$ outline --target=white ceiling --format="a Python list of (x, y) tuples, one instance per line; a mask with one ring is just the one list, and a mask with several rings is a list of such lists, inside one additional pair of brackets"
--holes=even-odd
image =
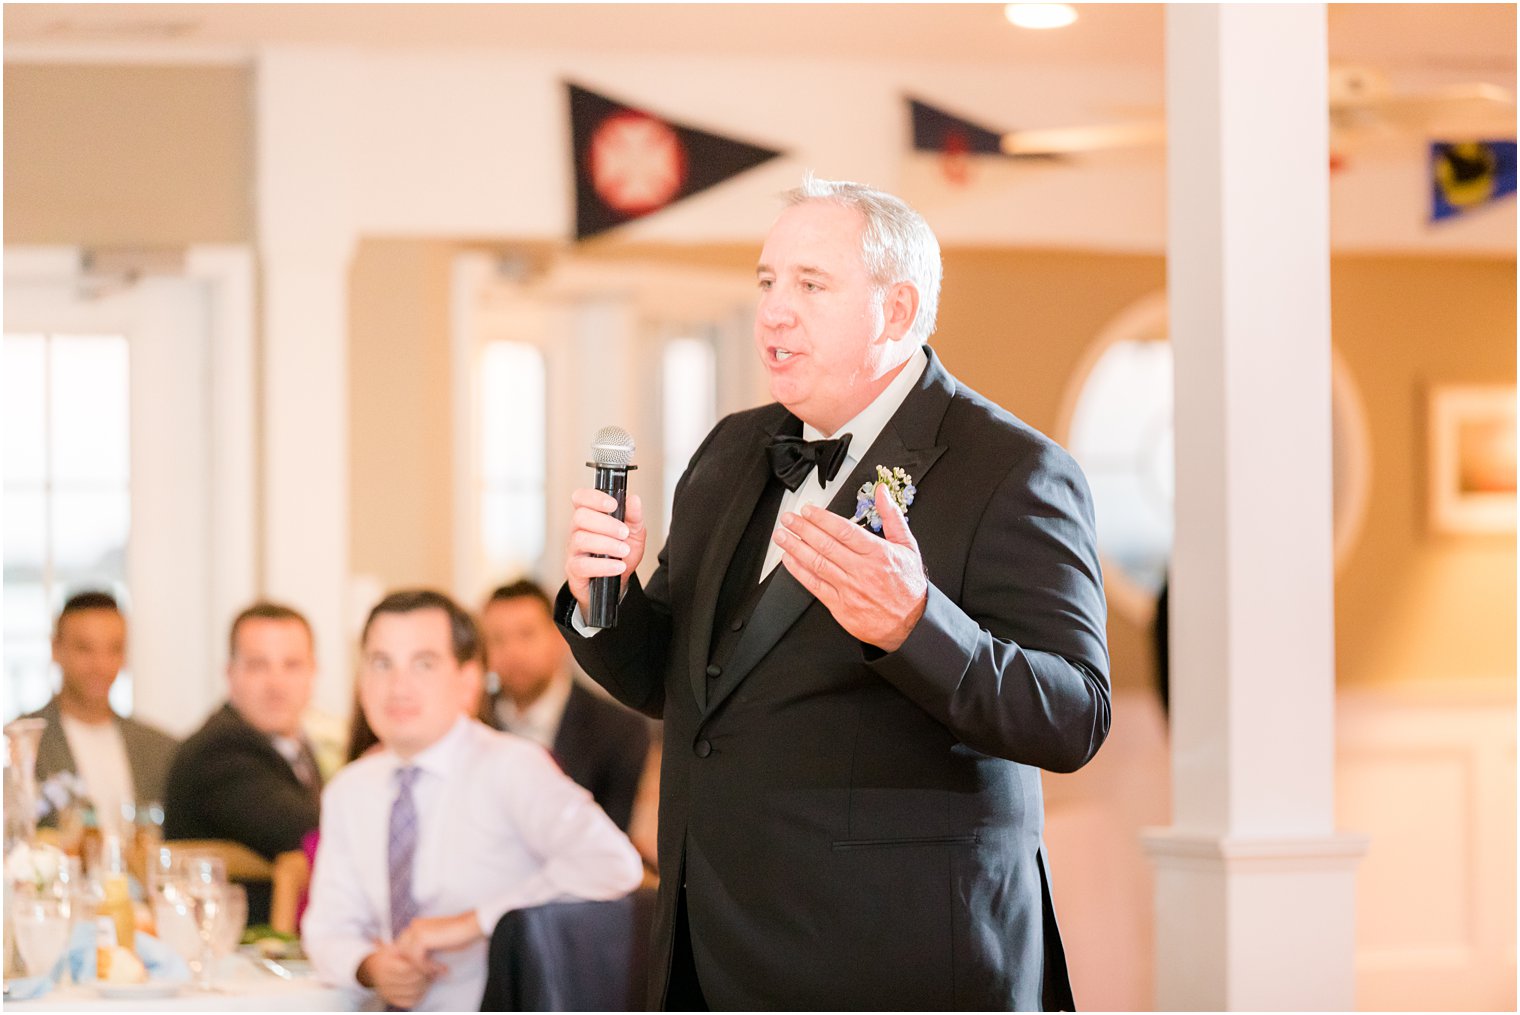
[[(663, 52), (830, 58), (925, 59), (1047, 65), (1095, 64), (1160, 67), (1165, 47), (1162, 4), (1082, 4), (1077, 24), (1057, 31), (1035, 32), (1014, 28), (1003, 19), (999, 4), (9, 4), (4, 7), (4, 39), (9, 53), (77, 47), (166, 52), (214, 48), (252, 51), (265, 44), (335, 44), (380, 49), (449, 48), (626, 53)], [(1375, 63), (1386, 71), (1465, 73), (1510, 86), (1515, 72), (1516, 13), (1513, 4), (1336, 4), (1329, 7), (1331, 56), (1336, 60)]]

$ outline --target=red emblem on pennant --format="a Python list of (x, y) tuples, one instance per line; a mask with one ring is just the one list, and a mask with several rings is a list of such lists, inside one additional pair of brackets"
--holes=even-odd
[(591, 179), (595, 191), (605, 204), (621, 214), (632, 216), (645, 214), (665, 205), (678, 195), (687, 178), (686, 153), (675, 131), (664, 122), (642, 113), (625, 111), (607, 117), (597, 126), (590, 139), (588, 160)]
[(952, 128), (946, 134), (943, 144), (940, 161), (942, 171), (949, 183), (959, 186), (966, 186), (970, 181), (970, 173), (971, 169), (969, 140), (961, 130)]

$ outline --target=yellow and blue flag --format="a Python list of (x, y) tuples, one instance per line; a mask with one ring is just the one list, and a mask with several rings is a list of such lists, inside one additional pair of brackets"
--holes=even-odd
[(1432, 221), (1438, 221), (1463, 214), (1516, 193), (1517, 177), (1517, 145), (1514, 141), (1431, 142)]

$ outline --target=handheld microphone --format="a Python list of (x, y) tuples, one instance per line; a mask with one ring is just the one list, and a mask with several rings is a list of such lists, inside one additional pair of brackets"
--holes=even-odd
[[(595, 470), (595, 488), (614, 497), (618, 505), (611, 515), (621, 521), (625, 515), (628, 472), (638, 468), (630, 463), (636, 444), (631, 434), (618, 426), (605, 426), (596, 433), (592, 447), (593, 461), (586, 463)], [(590, 616), (586, 618), (590, 628), (610, 628), (616, 626), (622, 576), (594, 577), (590, 581)]]

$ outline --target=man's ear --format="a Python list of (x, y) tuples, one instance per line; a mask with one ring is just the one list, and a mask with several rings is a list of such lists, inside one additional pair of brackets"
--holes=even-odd
[(906, 336), (915, 322), (919, 306), (919, 295), (916, 288), (912, 283), (904, 281), (896, 283), (888, 288), (883, 300), (883, 313), (884, 319), (883, 338), (894, 341)]

